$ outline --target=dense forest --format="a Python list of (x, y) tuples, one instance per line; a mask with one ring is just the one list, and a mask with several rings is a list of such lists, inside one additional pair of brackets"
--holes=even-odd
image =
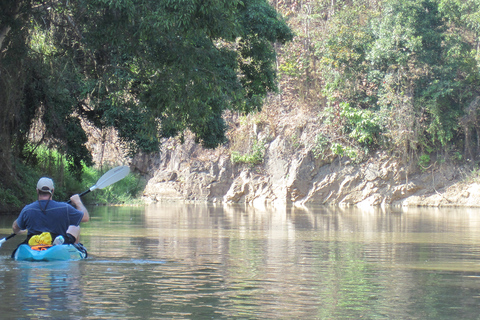
[(192, 132), (197, 142), (207, 148), (214, 148), (226, 141), (227, 126), (222, 116), (229, 110), (242, 114), (259, 111), (267, 96), (275, 94), (304, 105), (322, 109), (317, 122), (326, 128), (316, 138), (317, 147), (361, 162), (375, 150), (382, 149), (426, 167), (433, 161), (475, 161), (480, 147), (479, 44), (480, 16), (480, 0), (323, 0), (301, 1), (264, 0), (226, 1), (172, 0), (109, 1), (101, 0), (67, 1), (1, 1), (0, 9), (0, 198), (4, 204), (13, 191), (21, 193), (22, 168), (35, 166), (39, 163), (38, 149), (55, 149), (67, 161), (70, 173), (79, 176), (84, 167), (92, 164), (92, 157), (86, 147), (87, 135), (82, 124), (115, 129), (131, 154), (156, 151), (163, 137), (182, 137), (186, 131)]
[(480, 1), (474, 0), (372, 0), (352, 1), (301, 1), (290, 7), (291, 11), (286, 13), (296, 33), (295, 39), (283, 48), (282, 63), (279, 67), (282, 80), (289, 77), (291, 85), (296, 87), (298, 98), (312, 104), (323, 103), (323, 110), (319, 116), (320, 122), (331, 129), (327, 136), (317, 136), (318, 143), (331, 148), (334, 153), (362, 159), (373, 150), (380, 148), (402, 156), (408, 161), (415, 159), (420, 165), (428, 166), (431, 161), (456, 161), (475, 160), (480, 147), (479, 132), (479, 33), (480, 29), (479, 10)]
[(222, 1), (177, 0), (106, 1), (102, 0), (68, 1), (7, 0), (0, 3), (0, 138), (0, 175), (2, 202), (11, 201), (9, 197), (13, 192), (21, 194), (22, 177), (17, 175), (25, 168), (18, 166), (19, 161), (29, 167), (37, 166), (40, 149), (56, 150), (67, 164), (69, 173), (80, 178), (84, 167), (92, 165), (92, 156), (86, 147), (87, 135), (82, 123), (99, 128), (114, 128), (126, 145), (129, 153), (157, 151), (161, 137), (181, 136), (186, 129), (194, 134), (197, 142), (208, 148), (214, 148), (225, 141), (226, 126), (222, 117), (225, 110), (232, 110), (243, 113), (259, 110), (267, 93), (276, 89), (276, 59), (274, 44), (281, 44), (293, 39), (293, 33), (282, 18), (266, 0)]

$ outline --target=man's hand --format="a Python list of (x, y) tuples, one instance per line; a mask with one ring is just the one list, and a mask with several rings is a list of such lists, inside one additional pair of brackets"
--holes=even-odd
[(79, 205), (83, 205), (79, 195), (77, 194), (75, 194), (70, 197), (70, 200), (74, 206), (78, 208)]
[(81, 221), (81, 222), (85, 222), (89, 221), (89, 215), (88, 211), (83, 204), (78, 194), (77, 194), (70, 196), (70, 200), (72, 203), (76, 208), (84, 213), (84, 215)]

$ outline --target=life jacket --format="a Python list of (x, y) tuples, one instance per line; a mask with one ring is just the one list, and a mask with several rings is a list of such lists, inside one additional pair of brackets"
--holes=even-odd
[(38, 245), (34, 246), (31, 246), (31, 249), (37, 251), (43, 251), (48, 249), (53, 246), (51, 245)]

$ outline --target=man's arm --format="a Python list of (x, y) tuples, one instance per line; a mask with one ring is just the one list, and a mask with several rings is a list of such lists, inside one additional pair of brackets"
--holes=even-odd
[(18, 234), (26, 232), (26, 230), (22, 230), (18, 225), (16, 220), (15, 220), (12, 225), (13, 232), (16, 234)]
[(88, 211), (83, 204), (78, 194), (74, 194), (70, 199), (72, 203), (77, 209), (78, 210), (83, 212), (83, 214), (84, 214), (82, 219), (81, 222), (85, 222), (89, 221), (89, 215)]

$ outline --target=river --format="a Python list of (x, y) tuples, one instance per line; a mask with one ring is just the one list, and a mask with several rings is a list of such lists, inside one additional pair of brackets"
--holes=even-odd
[[(89, 207), (91, 220), (83, 225), (81, 241), (90, 251), (87, 260), (57, 263), (43, 262), (18, 262), (10, 259), (9, 254), (23, 238), (19, 235), (4, 243), (0, 249), (0, 319), (455, 319), (477, 319), (480, 294), (480, 209), (420, 209), (368, 210), (315, 207), (307, 208), (271, 208), (255, 209), (250, 207), (169, 203), (140, 207)], [(14, 216), (2, 216), (0, 220), (1, 237), (10, 234)]]

